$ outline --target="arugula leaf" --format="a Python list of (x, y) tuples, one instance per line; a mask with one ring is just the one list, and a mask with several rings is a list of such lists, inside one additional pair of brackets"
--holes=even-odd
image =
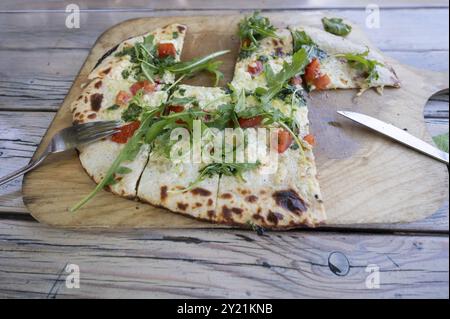
[(123, 175), (128, 174), (132, 172), (132, 169), (131, 169), (127, 167), (121, 166), (123, 167), (119, 167), (116, 172), (116, 174), (120, 174)]
[(356, 53), (338, 54), (334, 56), (346, 59), (349, 64), (353, 67), (364, 72), (366, 76), (366, 80), (369, 85), (375, 80), (379, 80), (379, 74), (376, 68), (378, 66), (384, 66), (383, 64), (375, 60), (368, 59), (369, 50), (368, 48), (365, 52), (361, 53)]
[(143, 108), (139, 105), (136, 103), (130, 103), (127, 109), (125, 109), (122, 113), (122, 120), (126, 122), (130, 122), (135, 120), (139, 117), (143, 110)]
[(245, 18), (239, 22), (239, 27), (238, 34), (240, 38), (242, 43), (241, 50), (241, 58), (249, 56), (253, 52), (258, 49), (259, 45), (259, 41), (267, 37), (271, 37), (278, 38), (276, 32), (276, 28), (272, 25), (267, 17), (263, 17), (259, 15), (259, 12), (255, 12), (250, 16)]
[(294, 53), (292, 57), (292, 61), (290, 64), (284, 61), (282, 70), (275, 74), (271, 68), (267, 63), (265, 66), (265, 76), (268, 84), (268, 88), (266, 92), (262, 95), (260, 99), (263, 104), (268, 104), (271, 100), (274, 97), (282, 90), (285, 85), (290, 79), (296, 75), (304, 72), (304, 68), (308, 65), (309, 61), (307, 51), (303, 48), (298, 51)]
[(444, 133), (446, 134), (443, 134), (433, 137), (433, 140), (438, 148), (445, 152), (449, 153), (449, 133)]
[(208, 178), (211, 178), (216, 175), (223, 176), (235, 176), (239, 181), (244, 182), (243, 173), (257, 168), (262, 164), (258, 161), (254, 163), (212, 163), (205, 166), (199, 170), (199, 175), (187, 188), (183, 189), (183, 192), (187, 191), (191, 189), (198, 184)]
[(120, 106), (116, 104), (114, 104), (106, 109), (108, 110), (106, 111), (111, 111), (116, 110), (120, 108)]
[(174, 74), (179, 75), (191, 76), (201, 71), (206, 71), (211, 73), (215, 75), (216, 81), (215, 79), (216, 86), (223, 75), (218, 69), (222, 62), (218, 61), (213, 62), (212, 60), (231, 51), (228, 50), (223, 50), (201, 57), (185, 62), (180, 62), (173, 65), (167, 67), (166, 69)]
[(352, 27), (349, 25), (344, 23), (342, 18), (328, 18), (324, 17), (323, 19), (322, 17), (322, 22), (323, 26), (326, 31), (335, 35), (341, 36), (345, 36), (349, 34), (352, 30)]
[(99, 183), (97, 185), (92, 192), (71, 208), (69, 210), (70, 212), (74, 212), (81, 208), (88, 202), (100, 191), (106, 186), (113, 182), (114, 176), (120, 169), (123, 162), (133, 160), (139, 151), (142, 144), (142, 140), (151, 123), (152, 117), (156, 111), (154, 111), (145, 115), (141, 124), (141, 125), (135, 133), (121, 151), (116, 158), (106, 173), (102, 181)]
[(291, 32), (293, 39), (293, 46), (294, 52), (296, 52), (303, 48), (307, 51), (309, 59), (310, 61), (314, 58), (318, 58), (320, 60), (326, 57), (327, 53), (319, 48), (315, 42), (307, 35), (305, 31), (300, 31), (296, 30)]

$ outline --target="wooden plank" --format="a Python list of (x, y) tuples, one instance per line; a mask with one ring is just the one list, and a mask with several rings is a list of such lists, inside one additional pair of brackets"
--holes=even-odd
[[(6, 175), (7, 173), (17, 169), (26, 164), (30, 159), (53, 117), (55, 113), (49, 112), (0, 112), (0, 149), (0, 159), (2, 163), (0, 167), (0, 176)], [(15, 214), (28, 214), (28, 211), (24, 205), (22, 199), (21, 186), (22, 180), (21, 178), (0, 187), (0, 218), (14, 218)], [(376, 227), (379, 229), (385, 229), (409, 231), (428, 230), (435, 231), (448, 231), (449, 227), (448, 214), (448, 201), (434, 214), (427, 219), (412, 223), (389, 225), (380, 225)], [(448, 132), (448, 118), (438, 119), (434, 118), (425, 119), (429, 130), (433, 136), (443, 133)], [(448, 111), (448, 102), (446, 102), (447, 108)], [(359, 228), (364, 228), (364, 226), (359, 226)], [(438, 104), (444, 104), (443, 101)], [(431, 103), (432, 107), (435, 102)]]
[[(82, 10), (178, 10), (182, 9), (187, 10), (209, 10), (252, 9), (269, 9), (273, 10), (284, 9), (318, 9), (337, 8), (341, 9), (346, 8), (365, 8), (367, 4), (372, 2), (356, 0), (332, 1), (334, 0), (310, 1), (286, 0), (275, 1), (265, 1), (251, 0), (243, 1), (233, 0), (225, 2), (219, 1), (186, 0), (181, 3), (175, 0), (161, 0), (151, 1), (139, 0), (125, 1), (127, 2), (117, 1), (107, 2), (99, 0), (80, 0), (76, 2)], [(0, 11), (23, 11), (46, 10), (53, 10), (64, 11), (66, 4), (55, 0), (40, 0), (36, 1), (28, 0), (24, 1), (4, 0), (0, 7)], [(378, 0), (376, 3), (383, 8), (401, 8), (448, 7), (448, 1), (442, 0), (431, 0), (427, 1), (419, 0)]]
[[(69, 29), (65, 27), (66, 13), (50, 12), (0, 14), (0, 36), (2, 40), (1, 49), (33, 50), (40, 49), (48, 50), (53, 48), (66, 50), (75, 49), (88, 49), (92, 47), (96, 39), (107, 29), (126, 20), (141, 17), (170, 16), (223, 15), (239, 14), (239, 11), (222, 12), (218, 11), (182, 11), (144, 12), (138, 10), (127, 12), (88, 12), (81, 14), (80, 29)], [(366, 29), (366, 10), (329, 10), (329, 15), (341, 16), (356, 24), (366, 32), (368, 37), (380, 49), (384, 51), (411, 51), (415, 52), (430, 51), (448, 51), (449, 43), (445, 32), (436, 32), (436, 30), (449, 30), (449, 11), (445, 9), (419, 9), (415, 10), (396, 10), (382, 11), (380, 18), (380, 29)], [(308, 14), (315, 14), (319, 11), (311, 10)], [(296, 13), (292, 9), (288, 12)]]
[[(0, 226), (1, 257), (0, 262), (0, 297), (57, 298), (170, 298), (416, 298), (449, 298), (449, 258), (448, 254), (449, 240), (447, 236), (408, 236), (320, 233), (301, 231), (261, 236), (248, 232), (233, 230), (192, 230), (136, 231), (124, 233), (110, 232), (78, 232), (57, 230), (34, 223), (19, 221), (1, 221)], [(67, 274), (64, 267), (69, 264), (78, 265), (80, 272), (80, 288), (68, 289), (65, 284)], [(366, 283), (369, 273), (369, 264), (379, 268), (380, 289), (368, 289)], [(336, 263), (333, 257), (340, 257), (343, 263)]]
[[(0, 49), (0, 110), (57, 110), (95, 40), (105, 29), (121, 21), (144, 15), (140, 12), (119, 13), (115, 12), (86, 13), (82, 18), (82, 28), (78, 30), (70, 30), (63, 27), (66, 14), (54, 13), (50, 14), (44, 13), (6, 15), (0, 13), (0, 35), (2, 42)], [(401, 10), (394, 10), (383, 14), (382, 30), (368, 32), (368, 36), (383, 49), (385, 53), (402, 62), (416, 67), (440, 71), (448, 71), (448, 43), (444, 33), (436, 33), (435, 30), (448, 29), (448, 10), (420, 10), (408, 11), (408, 15)], [(339, 11), (338, 14), (363, 23), (363, 12)], [(193, 14), (193, 12), (166, 13), (162, 14)], [(424, 23), (416, 23), (411, 25), (410, 21), (424, 21)], [(39, 34), (32, 31), (39, 30)], [(431, 38), (428, 34), (435, 34)], [(429, 51), (436, 47), (436, 51)], [(392, 40), (394, 34), (396, 41)]]
[[(55, 111), (60, 107), (75, 77), (88, 53), (88, 50), (73, 50), (50, 49), (52, 50), (20, 51), (4, 51), (0, 50), (0, 62), (3, 66), (0, 70), (0, 110), (18, 110)], [(448, 64), (448, 52), (434, 54), (428, 51), (428, 53), (408, 53), (407, 58), (404, 62), (420, 68), (435, 65), (430, 69), (441, 70), (439, 66), (443, 66), (442, 59), (446, 58)], [(448, 117), (448, 107), (443, 104), (435, 104), (436, 110), (431, 112), (430, 116), (436, 117), (438, 113), (442, 113), (442, 117)], [(423, 59), (425, 54), (430, 58), (428, 60)], [(402, 59), (401, 55), (394, 58)], [(387, 55), (392, 54), (387, 51)]]

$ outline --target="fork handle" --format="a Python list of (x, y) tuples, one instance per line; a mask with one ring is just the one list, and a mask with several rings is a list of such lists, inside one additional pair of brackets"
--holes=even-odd
[(33, 160), (27, 165), (18, 170), (11, 173), (1, 178), (0, 179), (0, 186), (11, 181), (24, 174), (30, 171), (42, 163), (43, 160), (49, 155), (46, 151), (43, 155), (36, 160)]

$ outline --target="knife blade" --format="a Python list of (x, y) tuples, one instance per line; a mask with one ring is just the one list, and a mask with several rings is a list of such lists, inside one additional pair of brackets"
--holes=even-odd
[(337, 111), (337, 113), (349, 119), (365, 126), (400, 143), (440, 161), (449, 164), (449, 154), (440, 150), (405, 131), (392, 125), (372, 117), (360, 113), (348, 111)]

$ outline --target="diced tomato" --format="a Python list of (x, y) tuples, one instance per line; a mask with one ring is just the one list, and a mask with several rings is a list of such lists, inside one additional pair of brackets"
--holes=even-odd
[(262, 116), (254, 116), (256, 117), (248, 118), (239, 118), (238, 121), (241, 128), (247, 128), (256, 127), (260, 125), (263, 119)]
[(134, 132), (138, 129), (140, 125), (140, 121), (134, 121), (130, 123), (123, 126), (119, 129), (120, 131), (112, 135), (112, 141), (113, 141), (120, 144), (125, 144), (128, 140), (129, 138), (133, 136)]
[(137, 92), (142, 89), (143, 89), (145, 94), (146, 93), (154, 92), (156, 88), (156, 86), (149, 81), (147, 80), (143, 80), (145, 81), (140, 81), (133, 84), (130, 88), (130, 90), (133, 96), (136, 95)]
[(304, 78), (305, 76), (305, 81), (309, 84), (313, 84), (313, 83), (316, 78), (316, 77), (320, 75), (320, 63), (318, 59), (314, 58), (310, 64), (307, 67), (306, 66)]
[(126, 105), (132, 97), (131, 96), (128, 92), (122, 90), (120, 91), (119, 91), (116, 97), (116, 104), (121, 105)]
[(168, 107), (169, 114), (170, 113), (178, 113), (183, 112), (185, 108), (183, 107), (185, 106), (179, 105), (172, 105)]
[(323, 90), (327, 88), (331, 81), (328, 75), (324, 74), (326, 75), (322, 75), (315, 80), (314, 83), (315, 87), (319, 90)]
[(301, 85), (303, 81), (302, 80), (301, 76), (294, 76), (292, 79), (291, 77), (290, 84), (296, 86)]
[(305, 141), (312, 146), (314, 146), (316, 144), (314, 135), (310, 134), (309, 134), (303, 137), (304, 142)]
[(162, 58), (164, 57), (171, 56), (175, 57), (176, 55), (176, 51), (175, 47), (173, 43), (159, 43), (158, 46), (158, 56)]
[(315, 89), (321, 90), (326, 89), (326, 88), (330, 82), (330, 79), (328, 75), (325, 75), (321, 74), (320, 67), (320, 63), (318, 59), (314, 58), (310, 64), (306, 67), (304, 76), (305, 80), (308, 84), (313, 85), (317, 88)]
[(255, 76), (256, 75), (260, 74), (263, 70), (263, 65), (261, 61), (257, 60), (258, 61), (251, 62), (248, 66), (247, 70), (250, 74)]
[(279, 130), (278, 133), (278, 141), (277, 150), (279, 154), (283, 153), (289, 148), (292, 143), (293, 139), (292, 135), (286, 130)]

